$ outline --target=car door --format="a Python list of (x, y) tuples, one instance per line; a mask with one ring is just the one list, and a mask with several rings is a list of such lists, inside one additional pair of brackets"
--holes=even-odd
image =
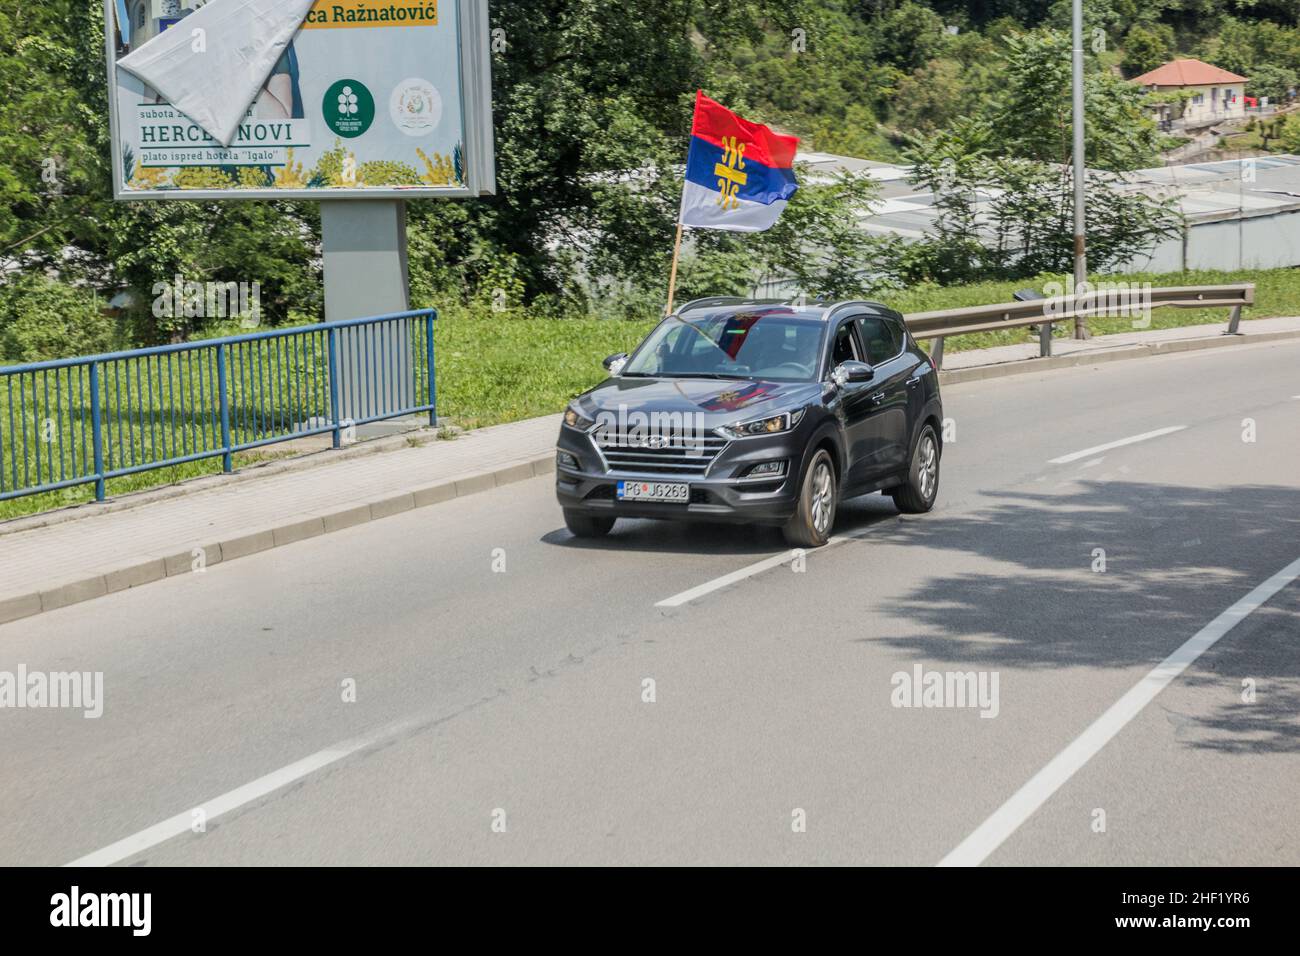
[[(865, 482), (872, 475), (871, 464), (881, 455), (880, 440), (877, 430), (872, 400), (873, 382), (850, 382), (836, 389), (836, 394), (832, 402), (844, 427), (845, 447), (847, 462), (842, 484), (848, 490)], [(830, 353), (826, 367), (827, 377), (842, 362), (850, 360), (867, 362), (867, 355), (858, 337), (856, 321), (851, 317), (840, 322), (829, 339)]]
[(913, 371), (913, 363), (904, 348), (905, 338), (902, 328), (890, 317), (866, 314), (858, 319), (859, 333), (875, 373), (868, 396), (878, 451), (869, 468), (873, 477), (893, 474), (906, 465), (909, 450), (908, 413), (909, 399), (907, 382)]

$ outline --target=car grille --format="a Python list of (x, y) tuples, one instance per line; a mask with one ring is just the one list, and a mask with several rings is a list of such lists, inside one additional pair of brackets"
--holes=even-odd
[(704, 477), (711, 463), (727, 444), (728, 440), (716, 435), (663, 437), (660, 447), (651, 447), (643, 440), (639, 440), (640, 447), (633, 447), (631, 442), (618, 440), (614, 432), (592, 437), (604, 457), (610, 474), (662, 475), (672, 477)]

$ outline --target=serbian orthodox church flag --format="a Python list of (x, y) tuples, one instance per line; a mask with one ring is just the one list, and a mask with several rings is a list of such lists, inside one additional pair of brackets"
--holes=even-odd
[(680, 222), (685, 226), (743, 232), (768, 230), (777, 220), (797, 186), (792, 166), (799, 138), (775, 133), (769, 127), (745, 120), (698, 91), (682, 199)]

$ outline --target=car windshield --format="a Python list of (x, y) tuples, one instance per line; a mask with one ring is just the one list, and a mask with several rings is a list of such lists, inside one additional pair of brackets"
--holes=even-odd
[(730, 311), (687, 318), (673, 316), (661, 323), (638, 348), (621, 373), (625, 376), (763, 379), (778, 381), (812, 381), (816, 377), (824, 323), (784, 309), (747, 312)]

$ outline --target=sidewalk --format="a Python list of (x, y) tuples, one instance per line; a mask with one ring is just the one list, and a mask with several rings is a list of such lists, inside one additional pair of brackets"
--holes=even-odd
[(559, 415), (471, 431), (452, 441), (438, 441), (215, 486), (194, 493), (143, 501), (139, 506), (115, 510), (82, 508), (86, 515), (43, 527), (28, 527), (30, 518), (0, 524), (0, 624), (192, 570), (195, 548), (200, 548), (207, 566), (346, 527), (552, 471)]
[[(0, 523), (0, 624), (191, 571), (199, 548), (206, 566), (553, 471), (558, 415), (471, 431), (452, 441), (432, 440), (412, 448), (401, 438), (390, 449), (356, 455), (356, 449), (322, 453), (284, 467), (247, 470), (235, 476), (199, 479), (193, 483), (55, 513)], [(1300, 317), (1243, 321), (1241, 336), (1224, 336), (1227, 323), (1105, 336), (1086, 341), (1054, 340), (1054, 358), (1037, 359), (1037, 341), (946, 356), (944, 384), (1185, 350), (1300, 337)]]

